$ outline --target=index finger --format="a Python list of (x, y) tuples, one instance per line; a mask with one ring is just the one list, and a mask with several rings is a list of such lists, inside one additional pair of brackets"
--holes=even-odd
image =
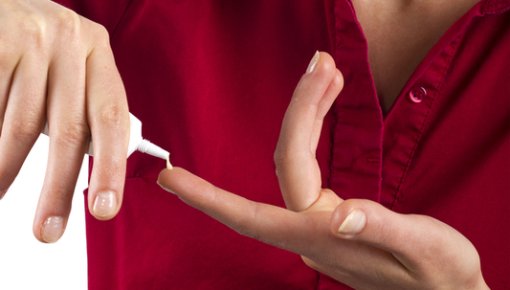
[(300, 211), (308, 208), (318, 199), (321, 187), (321, 180), (319, 167), (315, 155), (324, 117), (343, 86), (343, 79), (332, 58), (328, 53), (317, 53), (312, 60), (309, 68), (298, 83), (283, 120), (279, 139), (275, 153), (275, 161), (279, 183), (286, 204), (289, 209)]
[(263, 242), (295, 253), (312, 260), (319, 270), (341, 281), (352, 281), (352, 277), (359, 277), (359, 273), (389, 273), (391, 278), (407, 277), (400, 264), (388, 253), (361, 243), (341, 240), (330, 234), (328, 221), (331, 216), (331, 212), (327, 211), (300, 213), (270, 205), (249, 200), (219, 188), (181, 168), (175, 167), (171, 170), (166, 169), (161, 172), (158, 178), (158, 184), (168, 191), (177, 193), (182, 200), (191, 206), (203, 212), (240, 233)]
[(280, 248), (302, 255), (310, 254), (312, 237), (309, 233), (309, 228), (318, 228), (309, 224), (314, 221), (298, 213), (271, 205), (252, 201), (217, 187), (182, 168), (175, 167), (170, 170), (166, 169), (161, 172), (158, 178), (158, 184), (168, 191), (179, 193), (179, 197), (187, 204), (203, 212), (241, 234)]

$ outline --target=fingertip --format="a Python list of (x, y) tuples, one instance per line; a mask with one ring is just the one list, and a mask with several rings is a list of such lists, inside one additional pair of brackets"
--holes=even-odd
[(340, 90), (343, 89), (344, 83), (344, 78), (342, 73), (337, 67), (336, 70), (334, 80), (334, 84), (339, 87)]
[(421, 232), (416, 230), (416, 224), (412, 223), (406, 216), (394, 212), (374, 201), (362, 199), (352, 199), (345, 201), (336, 208), (332, 215), (331, 222), (331, 230), (334, 236), (343, 239), (350, 239), (366, 243), (378, 248), (396, 253), (410, 253), (414, 249), (408, 245), (405, 240), (420, 238)]
[(172, 173), (179, 170), (179, 168), (178, 167), (174, 167), (170, 168), (167, 167), (167, 168), (162, 169), (159, 174), (157, 179), (157, 183), (161, 186), (164, 186), (168, 183), (168, 179), (171, 178)]
[(324, 77), (331, 76), (335, 73), (336, 67), (335, 62), (333, 58), (329, 53), (321, 51), (316, 51), (313, 56), (303, 76), (307, 76)]
[(188, 180), (191, 175), (188, 171), (182, 168), (178, 167), (174, 167), (170, 168), (165, 168), (160, 172), (157, 180), (157, 184), (166, 191), (175, 194), (180, 191), (178, 189), (182, 187), (180, 183), (187, 182), (182, 180)]
[(34, 226), (33, 233), (38, 240), (43, 243), (53, 243), (57, 242), (61, 238), (64, 233), (66, 226), (68, 220), (61, 216), (50, 216), (45, 219), (42, 223), (38, 221)]
[(174, 167), (171, 170), (165, 169), (161, 171), (157, 181), (158, 185), (168, 192), (176, 195), (186, 203), (196, 208), (203, 209), (209, 207), (211, 202), (217, 201), (215, 198), (219, 192), (215, 186), (207, 181), (183, 168), (178, 167)]
[(90, 214), (98, 220), (104, 221), (113, 219), (117, 215), (121, 208), (125, 183), (126, 162), (126, 158), (121, 155), (107, 157), (102, 154), (98, 154), (99, 156), (94, 155), (94, 163), (89, 184), (88, 206)]
[(366, 223), (366, 215), (363, 211), (358, 209), (355, 209), (349, 213), (341, 223), (338, 228), (337, 233), (341, 236), (347, 237), (352, 237), (362, 232), (365, 227)]
[(367, 216), (366, 202), (370, 202), (368, 201), (356, 200), (352, 199), (350, 200), (346, 200), (337, 207), (332, 214), (331, 221), (331, 226), (330, 230), (334, 235), (339, 237), (348, 239), (353, 238), (361, 233), (366, 227), (368, 219)]
[(319, 51), (316, 51), (313, 56), (305, 72), (309, 74), (314, 72), (317, 64), (319, 60), (320, 56), (320, 55)]
[(336, 69), (335, 61), (334, 60), (330, 54), (326, 52), (319, 52), (316, 65), (315, 64), (314, 70), (310, 73), (321, 76), (333, 75), (335, 73)]
[(163, 169), (159, 173), (157, 181), (159, 183), (157, 184), (164, 183), (168, 177), (167, 176), (171, 174), (173, 171), (178, 169), (178, 167), (170, 167), (172, 168), (167, 167)]
[(176, 168), (177, 167), (170, 167), (172, 168), (167, 167), (160, 171), (156, 182), (161, 188), (170, 193), (175, 194), (175, 192), (170, 189), (169, 186), (169, 180), (171, 177), (171, 175)]
[(119, 212), (122, 200), (118, 193), (112, 190), (103, 190), (97, 192), (92, 196), (90, 196), (89, 205), (89, 210), (92, 215), (98, 220), (104, 221), (113, 219)]
[(343, 86), (343, 78), (341, 73), (336, 67), (334, 59), (326, 52), (319, 52), (314, 55), (308, 68), (298, 83), (294, 92), (293, 99), (297, 100), (304, 99), (309, 100), (305, 103), (312, 102), (310, 103), (320, 102), (326, 92), (335, 92), (326, 95), (332, 95), (332, 99), (334, 100)]

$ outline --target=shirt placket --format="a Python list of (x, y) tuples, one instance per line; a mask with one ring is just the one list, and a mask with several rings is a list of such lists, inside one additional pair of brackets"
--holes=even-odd
[[(345, 79), (345, 87), (333, 108), (334, 120), (331, 165), (329, 186), (343, 198), (365, 198), (378, 201), (391, 208), (400, 196), (399, 191), (409, 169), (415, 152), (425, 128), (435, 98), (440, 90), (457, 47), (460, 33), (469, 21), (469, 16), (462, 22), (453, 26), (429, 53), (406, 84), (387, 117), (384, 119), (369, 66), (367, 43), (350, 0), (331, 0), (328, 5), (333, 12), (330, 19), (332, 51), (334, 58)], [(473, 11), (471, 17), (478, 15), (478, 11)]]
[(346, 0), (330, 1), (330, 8), (333, 13), (330, 20), (332, 29), (331, 39), (332, 43), (332, 53), (338, 67), (343, 73), (345, 85), (338, 99), (333, 108), (334, 120), (331, 171), (329, 182), (330, 187), (334, 190), (343, 198), (365, 198), (375, 200), (379, 200), (381, 178), (382, 142), (382, 133), (383, 119), (368, 61), (367, 52), (367, 44), (361, 28), (355, 16), (354, 9), (351, 2)]
[(450, 28), (428, 54), (415, 71), (397, 98), (393, 107), (384, 121), (382, 177), (381, 193), (379, 202), (388, 207), (400, 211), (406, 211), (395, 206), (404, 198), (412, 198), (412, 193), (406, 194), (402, 192), (402, 186), (405, 182), (408, 172), (412, 169), (414, 157), (423, 135), (427, 131), (427, 127), (432, 121), (430, 116), (432, 110), (437, 110), (434, 106), (436, 98), (448, 96), (441, 96), (441, 90), (447, 77), (450, 66), (460, 43), (470, 22), (476, 17), (481, 15), (481, 5), (477, 5)]

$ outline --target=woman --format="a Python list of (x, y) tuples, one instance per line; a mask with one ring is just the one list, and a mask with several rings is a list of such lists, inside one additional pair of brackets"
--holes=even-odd
[[(510, 43), (509, 0), (423, 2), (419, 1), (292, 1), (222, 2), (146, 1), (58, 1), (108, 29), (112, 49), (127, 92), (131, 112), (143, 121), (145, 137), (172, 151), (172, 162), (227, 190), (262, 203), (254, 203), (213, 186), (180, 168), (162, 171), (157, 182), (188, 203), (242, 233), (303, 256), (304, 264), (297, 255), (242, 237), (173, 198), (154, 184), (163, 163), (139, 154), (129, 158), (123, 196), (124, 148), (127, 142), (127, 111), (122, 84), (117, 75), (103, 29), (49, 1), (30, 2), (4, 0), (3, 19), (25, 23), (14, 16), (34, 15), (34, 27), (27, 25), (34, 38), (21, 38), (20, 43), (42, 43), (43, 50), (21, 45), (12, 46), (17, 56), (36, 51), (49, 51), (31, 62), (29, 57), (8, 57), (9, 79), (4, 82), (6, 104), (0, 146), (3, 156), (16, 156), (0, 161), (1, 188), (7, 188), (47, 117), (52, 143), (50, 163), (34, 225), (35, 236), (48, 243), (57, 240), (63, 232), (78, 161), (91, 134), (96, 151), (88, 195), (89, 214), (87, 221), (90, 289), (345, 289), (349, 286), (362, 289), (505, 289), (510, 283), (505, 273), (510, 254), (505, 213), (508, 203), (510, 85), (507, 81)], [(35, 114), (15, 114), (18, 109), (34, 94), (29, 104)], [(273, 152), (277, 142), (276, 161), (278, 179), (274, 177)], [(30, 124), (23, 134), (9, 133), (19, 131), (17, 124)], [(306, 60), (318, 49), (332, 54), (316, 53), (309, 65)], [(288, 210), (281, 209), (280, 188)], [(39, 86), (27, 86), (36, 74)], [(5, 34), (20, 40), (20, 33)], [(293, 90), (307, 64), (306, 72)], [(23, 140), (15, 149), (14, 140)]]

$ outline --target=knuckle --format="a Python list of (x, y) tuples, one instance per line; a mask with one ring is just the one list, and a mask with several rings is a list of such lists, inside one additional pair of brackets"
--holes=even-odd
[(108, 47), (110, 46), (109, 41), (110, 38), (109, 33), (105, 26), (102, 25), (98, 23), (92, 22), (90, 24), (90, 28), (95, 43), (99, 45), (103, 45)]
[(285, 163), (286, 160), (288, 160), (288, 157), (285, 150), (284, 150), (279, 146), (278, 146), (273, 155), (273, 159), (274, 163), (277, 168), (281, 167), (282, 164)]
[(244, 236), (257, 240), (260, 240), (261, 237), (252, 229), (246, 219), (239, 219), (234, 226), (236, 232), (241, 235)]
[(121, 105), (115, 104), (105, 106), (102, 110), (99, 117), (99, 121), (106, 127), (114, 128), (117, 130), (123, 128), (125, 124), (127, 124), (128, 117), (127, 112)]
[(57, 127), (54, 133), (52, 131), (52, 137), (54, 137), (56, 142), (66, 146), (70, 145), (75, 146), (79, 144), (83, 144), (88, 139), (89, 135), (89, 130), (87, 125), (81, 122), (68, 122)]
[(69, 36), (73, 37), (79, 34), (80, 30), (81, 24), (80, 16), (72, 10), (66, 9), (62, 9), (54, 16), (54, 22), (56, 26), (55, 28), (61, 37), (69, 37)]
[(287, 162), (288, 158), (284, 156), (281, 152), (277, 151), (279, 152), (275, 152), (274, 157), (275, 172), (276, 176), (280, 178), (282, 176), (284, 169), (284, 164)]
[(256, 202), (253, 207), (249, 208), (251, 209), (246, 212), (246, 214), (236, 220), (235, 229), (239, 234), (261, 241), (263, 238), (257, 229), (257, 221), (259, 221), (261, 217), (260, 214), (260, 205)]
[(29, 43), (37, 47), (43, 47), (45, 42), (47, 25), (44, 20), (40, 15), (34, 14), (30, 14), (25, 16), (25, 18), (19, 23), (19, 27), (22, 34)]
[(49, 199), (51, 199), (51, 204), (56, 208), (64, 208), (71, 204), (74, 191), (73, 185), (69, 181), (68, 177), (71, 177), (68, 175), (73, 173), (73, 171), (69, 171), (60, 176), (65, 178), (60, 179), (50, 178), (47, 182), (43, 187), (41, 194), (45, 196)]
[(38, 135), (41, 130), (42, 124), (36, 116), (30, 117), (28, 115), (35, 115), (35, 113), (28, 110), (24, 112), (25, 116), (24, 118), (19, 118), (11, 121), (6, 133), (13, 139), (17, 141), (22, 141), (34, 139)]
[[(273, 157), (277, 173), (288, 168), (293, 165), (296, 165), (296, 161), (305, 159), (310, 157), (308, 152), (304, 152), (296, 150), (292, 150), (288, 148), (284, 147), (278, 147), (275, 151)], [(312, 158), (315, 156), (311, 156)]]

